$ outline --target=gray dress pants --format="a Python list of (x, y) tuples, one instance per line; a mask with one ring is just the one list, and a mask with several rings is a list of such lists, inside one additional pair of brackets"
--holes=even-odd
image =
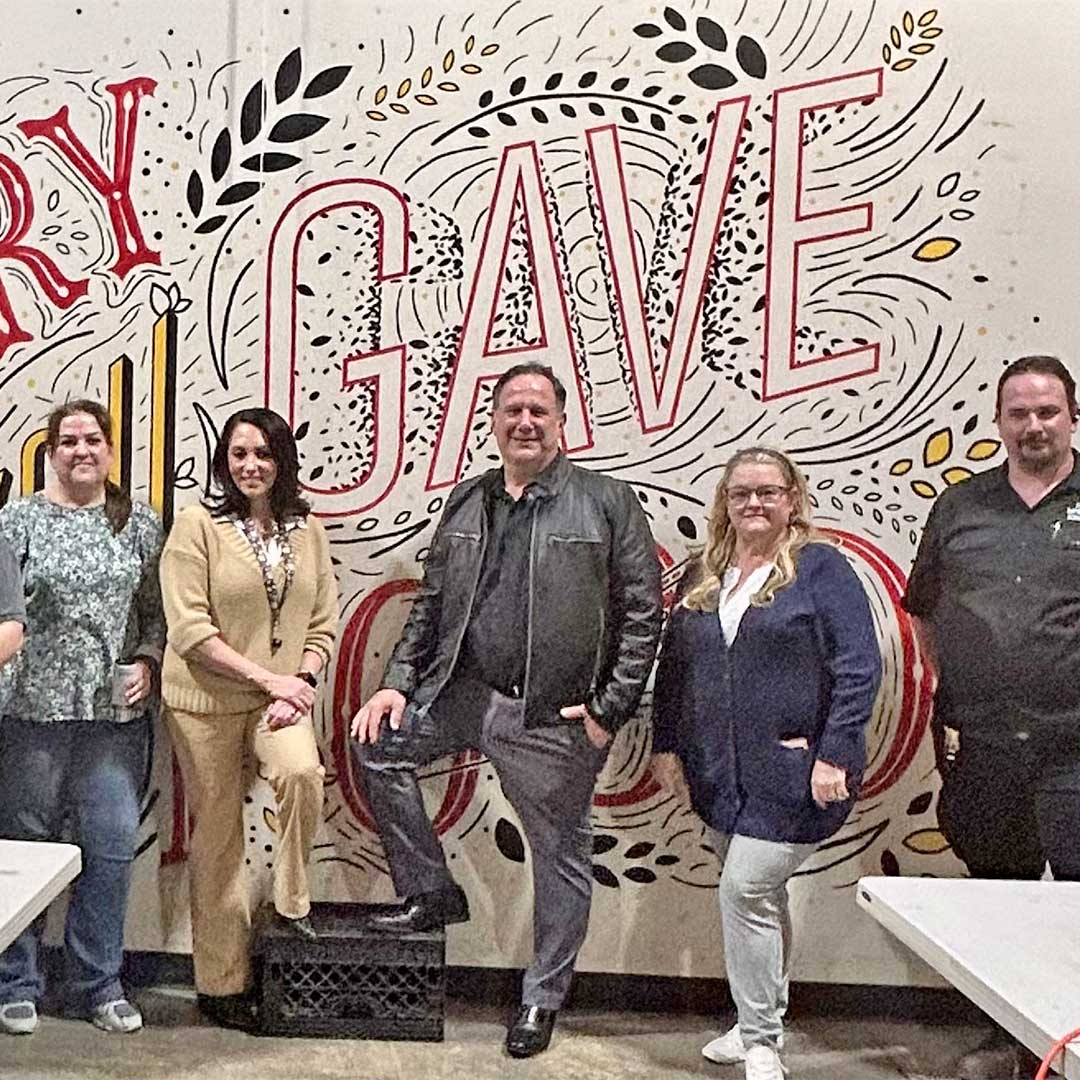
[(592, 886), (590, 812), (595, 781), (608, 752), (591, 744), (580, 721), (527, 729), (523, 722), (523, 704), (469, 678), (454, 678), (427, 709), (407, 707), (399, 732), (385, 726), (376, 745), (352, 743), (367, 798), (378, 825), (387, 855), (396, 892), (403, 897), (440, 889), (452, 883), (442, 848), (427, 816), (415, 771), (439, 757), (468, 748), (479, 748), (494, 766), (505, 794), (520, 820), (532, 854), (534, 893), (534, 959), (524, 974), (522, 1003), (558, 1010), (569, 990), (575, 959), (587, 932)]

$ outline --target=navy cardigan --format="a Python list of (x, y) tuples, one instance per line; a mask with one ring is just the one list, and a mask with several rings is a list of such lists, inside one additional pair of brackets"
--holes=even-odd
[[(881, 658), (867, 597), (855, 573), (839, 550), (829, 544), (810, 543), (797, 554), (795, 581), (777, 592), (771, 605), (747, 609), (732, 647), (727, 647), (716, 612), (697, 612), (678, 605), (669, 617), (655, 683), (653, 752), (675, 752), (682, 759), (694, 810), (709, 825), (722, 832), (781, 842), (808, 843), (826, 839), (844, 823), (858, 790), (866, 760), (865, 733), (881, 678)], [(817, 758), (846, 769), (850, 799), (821, 810), (811, 798), (810, 775)], [(806, 738), (810, 750), (784, 747), (780, 740)], [(688, 571), (679, 594), (701, 571), (696, 563)]]

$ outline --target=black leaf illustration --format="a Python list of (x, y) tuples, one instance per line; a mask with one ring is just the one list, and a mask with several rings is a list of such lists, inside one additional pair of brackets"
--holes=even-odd
[(243, 168), (255, 171), (271, 172), (283, 170), (299, 163), (301, 159), (293, 155), (275, 152), (266, 152), (255, 155), (244, 160), (241, 164)]
[(224, 127), (218, 135), (212, 148), (210, 165), (211, 175), (215, 182), (219, 181), (226, 172), (231, 156), (231, 137), (228, 129)]
[(310, 343), (312, 347), (318, 348), (330, 342), (331, 339), (329, 335), (322, 334), (324, 335), (319, 335), (312, 339)]
[(201, 212), (203, 201), (203, 185), (198, 172), (193, 170), (189, 177), (186, 196), (188, 204), (193, 216), (198, 217)]
[(592, 866), (592, 872), (594, 880), (599, 884), (606, 887), (619, 888), (619, 882), (614, 873), (605, 867), (594, 863)]
[(965, 422), (962, 430), (964, 435), (969, 435), (976, 429), (978, 422), (978, 415), (974, 415)]
[(696, 54), (696, 48), (684, 42), (670, 42), (659, 48), (656, 54), (660, 60), (670, 63), (682, 63)]
[(617, 846), (618, 841), (616, 837), (604, 834), (598, 834), (593, 836), (593, 855), (601, 855)]
[(479, 107), (485, 108), (490, 105), (493, 99), (493, 92), (490, 90), (485, 90), (480, 96), (478, 100)]
[(705, 64), (697, 67), (689, 72), (689, 78), (695, 85), (707, 90), (719, 90), (727, 88), (735, 84), (737, 80), (735, 75), (727, 69), (719, 65)]
[(525, 88), (526, 84), (526, 80), (524, 76), (519, 76), (513, 80), (508, 91), (513, 96), (519, 96)]
[(296, 291), (302, 295), (309, 297), (314, 297), (315, 294), (313, 289), (306, 284), (301, 283), (296, 286)]
[(261, 128), (265, 110), (265, 94), (262, 80), (259, 80), (248, 92), (242, 104), (240, 130), (242, 143), (246, 145), (254, 139)]
[(209, 218), (194, 229), (194, 232), (200, 234), (207, 234), (212, 232), (219, 228), (228, 219), (223, 215), (218, 215)]
[(914, 798), (910, 803), (907, 810), (908, 815), (915, 816), (924, 813), (929, 807), (932, 801), (933, 793), (928, 791)]
[(275, 80), (275, 99), (278, 104), (282, 103), (296, 91), (299, 85), (302, 67), (301, 51), (298, 46), (284, 58), (278, 69)]
[(658, 114), (652, 114), (650, 117), (650, 124), (657, 131), (662, 132), (666, 130), (666, 126), (662, 117)]
[(880, 861), (881, 869), (884, 874), (890, 876), (898, 876), (900, 873), (899, 863), (894, 853), (891, 850), (887, 849), (881, 852)]
[(562, 73), (555, 72), (545, 81), (545, 89), (549, 91), (553, 91), (558, 87), (562, 80)]
[(680, 860), (679, 856), (671, 854), (665, 854), (657, 857), (655, 861), (657, 865), (665, 866), (677, 864)]
[(351, 66), (346, 65), (328, 68), (319, 73), (312, 79), (303, 92), (303, 98), (308, 100), (323, 96), (331, 92), (341, 85), (351, 70)]
[(665, 19), (673, 29), (681, 32), (685, 30), (687, 25), (685, 18), (677, 11), (673, 8), (667, 7), (664, 12)]
[(309, 428), (309, 421), (304, 421), (295, 429), (294, 436), (297, 441), (301, 440), (307, 435)]
[(697, 19), (696, 26), (698, 37), (705, 46), (716, 51), (726, 51), (728, 43), (727, 35), (721, 26), (711, 19), (702, 16)]
[(319, 131), (328, 121), (327, 117), (314, 114), (290, 114), (275, 123), (268, 136), (269, 141), (279, 143), (294, 141), (306, 138)]
[(662, 88), (656, 85), (652, 85), (645, 88), (642, 92), (642, 96), (646, 98), (651, 98), (660, 93)]
[(630, 80), (625, 77), (620, 77), (612, 82), (611, 89), (615, 92), (621, 92), (628, 87)]
[(540, 123), (548, 123), (548, 118), (544, 111), (534, 105), (531, 109), (532, 116)]
[(516, 126), (517, 121), (511, 114), (504, 112), (500, 112), (496, 114), (496, 118), (505, 125), (510, 126)]
[(669, 100), (669, 104), (673, 107), (679, 105), (685, 100), (685, 95), (677, 94), (672, 96)]
[(560, 106), (560, 110), (564, 116), (571, 118), (575, 118), (577, 114), (575, 109), (570, 105), (563, 102)]
[(654, 848), (656, 844), (646, 841), (642, 841), (632, 845), (627, 850), (624, 857), (628, 859), (636, 859), (646, 857)]
[(650, 23), (643, 23), (633, 28), (635, 33), (644, 38), (654, 38), (660, 36), (662, 32), (662, 28)]
[(217, 201), (218, 206), (232, 205), (252, 197), (261, 189), (263, 183), (254, 181), (244, 181), (232, 185), (225, 189)]
[(477, 138), (487, 138), (490, 134), (488, 130), (479, 126), (473, 126), (468, 128), (468, 133)]
[(590, 102), (588, 106), (590, 112), (597, 116), (601, 116), (605, 115), (603, 107), (597, 102)]
[(511, 861), (518, 863), (525, 863), (525, 852), (523, 840), (517, 827), (511, 821), (501, 817), (496, 824), (495, 831), (495, 839), (496, 845), (501, 854)]
[(639, 118), (636, 112), (628, 106), (622, 108), (622, 114), (627, 123), (634, 124), (639, 123)]
[(635, 866), (630, 868), (623, 873), (625, 877), (637, 883), (644, 884), (650, 883), (656, 881), (656, 874), (651, 870), (645, 867), (639, 866)]
[(597, 74), (595, 71), (590, 71), (583, 74), (579, 79), (578, 84), (580, 88), (585, 89), (589, 88), (596, 82)]
[(763, 51), (756, 41), (744, 35), (740, 37), (736, 47), (736, 59), (739, 65), (746, 74), (754, 78), (760, 79), (765, 76), (767, 68), (767, 62)]
[(312, 469), (309, 475), (309, 479), (314, 480), (319, 478), (323, 474), (324, 470), (324, 466), (320, 465)]

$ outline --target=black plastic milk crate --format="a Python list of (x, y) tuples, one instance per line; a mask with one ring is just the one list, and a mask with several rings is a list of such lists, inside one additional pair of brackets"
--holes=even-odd
[(314, 903), (310, 917), (320, 939), (312, 942), (268, 923), (255, 943), (260, 972), (261, 1030), (270, 1035), (442, 1041), (444, 1031), (445, 987), (445, 932), (405, 934), (382, 933), (364, 928), (367, 917), (383, 909), (382, 905), (332, 903)]

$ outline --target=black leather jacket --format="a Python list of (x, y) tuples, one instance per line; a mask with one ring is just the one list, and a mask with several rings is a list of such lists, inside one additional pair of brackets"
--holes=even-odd
[[(524, 691), (526, 727), (563, 723), (560, 707), (584, 703), (600, 725), (613, 734), (634, 713), (652, 667), (661, 626), (662, 610), (659, 564), (648, 522), (632, 488), (624, 482), (577, 467), (560, 454), (546, 491), (533, 494), (526, 672)], [(382, 686), (400, 690), (416, 708), (427, 708), (447, 683), (457, 661), (474, 602), (487, 538), (483, 476), (460, 483), (450, 494), (428, 556), (422, 586), (383, 677)]]

